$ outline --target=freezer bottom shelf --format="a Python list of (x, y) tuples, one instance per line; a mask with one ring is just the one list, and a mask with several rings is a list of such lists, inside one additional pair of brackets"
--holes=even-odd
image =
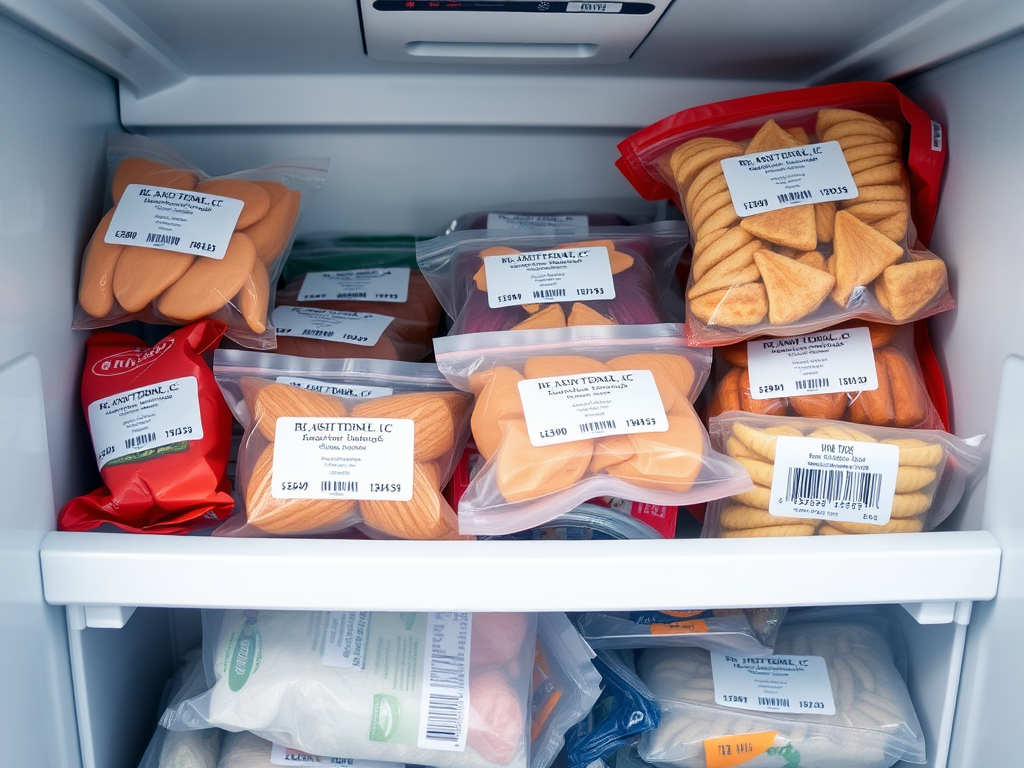
[[(201, 612), (195, 609), (141, 608), (120, 629), (80, 628), (70, 630), (73, 672), (84, 768), (136, 768), (156, 725), (165, 681), (170, 678), (185, 652), (202, 644)], [(971, 612), (971, 602), (957, 603), (952, 622), (922, 625), (898, 605), (882, 607), (900, 624), (907, 649), (908, 685), (926, 739), (928, 768), (945, 768), (966, 632)]]

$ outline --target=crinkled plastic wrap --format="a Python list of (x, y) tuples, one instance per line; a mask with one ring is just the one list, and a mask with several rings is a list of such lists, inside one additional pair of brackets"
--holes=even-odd
[[(280, 611), (204, 611), (204, 659), (212, 688), (164, 713), (163, 725), (173, 731), (215, 726), (230, 731), (247, 730), (265, 739), (316, 755), (342, 755), (354, 759), (380, 760), (450, 768), (529, 768), (529, 706), (537, 622), (536, 614), (508, 613), (458, 614)], [(440, 694), (427, 685), (443, 679), (447, 687)]]
[[(712, 444), (746, 467), (754, 483), (754, 489), (709, 503), (702, 531), (703, 538), (830, 535), (873, 533), (910, 533), (932, 530), (950, 514), (962, 498), (967, 480), (985, 458), (980, 437), (963, 440), (940, 430), (912, 430), (851, 424), (826, 420), (768, 416), (730, 411), (710, 420), (709, 428)], [(825, 449), (812, 464), (781, 468), (786, 471), (777, 473), (776, 461), (779, 438), (812, 438)], [(891, 466), (876, 463), (856, 464), (865, 448), (860, 446), (897, 446), (898, 463)], [(772, 501), (789, 502), (806, 513), (796, 516), (773, 515), (769, 511)], [(887, 499), (882, 491), (888, 471), (895, 470), (894, 490)], [(891, 510), (887, 521), (882, 513), (891, 498)]]
[(771, 654), (776, 634), (786, 611), (779, 608), (748, 609), (671, 611), (603, 612), (587, 612), (578, 617), (577, 625), (585, 640), (595, 649), (629, 649), (659, 647), (696, 647), (722, 652)]
[(486, 461), (459, 501), (460, 532), (478, 535), (501, 535), (538, 526), (594, 497), (611, 496), (668, 505), (697, 503), (749, 488), (750, 481), (740, 466), (712, 449), (691, 402), (705, 382), (710, 364), (709, 351), (687, 348), (679, 326), (667, 324), (647, 326), (606, 326), (450, 336), (435, 341), (439, 369), (458, 388), (476, 394), (471, 424), (475, 445)]
[(858, 371), (848, 371), (851, 388), (845, 391), (774, 397), (754, 397), (751, 388), (751, 378), (748, 366), (748, 341), (718, 348), (718, 382), (707, 410), (709, 419), (726, 411), (741, 411), (771, 415), (783, 415), (846, 421), (860, 424), (925, 429), (943, 429), (943, 421), (931, 399), (915, 347), (913, 325), (896, 326), (856, 321), (816, 335), (833, 339), (823, 340), (820, 346), (835, 345), (835, 340), (851, 328), (869, 329), (878, 387), (874, 389), (857, 389)]
[[(276, 335), (269, 319), (273, 304), (273, 291), (289, 251), (297, 220), (326, 180), (328, 158), (293, 158), (260, 168), (214, 178), (189, 163), (169, 147), (145, 137), (121, 133), (108, 135), (108, 176), (104, 215), (85, 250), (73, 329), (97, 329), (132, 320), (181, 326), (208, 317), (225, 322), (228, 338), (247, 348), (274, 349)], [(244, 203), (223, 255), (215, 243), (182, 238), (178, 228), (187, 216), (176, 210), (154, 206), (165, 220), (154, 232), (119, 230), (120, 239), (108, 243), (110, 225), (127, 186), (140, 184), (139, 192), (151, 204), (159, 195), (188, 197), (173, 204), (192, 209), (188, 216), (208, 216), (225, 197)]]
[(750, 764), (768, 768), (800, 765), (836, 768), (886, 768), (900, 760), (910, 763), (925, 763), (926, 742), (905, 682), (902, 641), (895, 625), (874, 609), (814, 609), (788, 615), (776, 641), (776, 656), (813, 656), (823, 658), (835, 707), (835, 715), (752, 711), (717, 704), (710, 652), (699, 649), (651, 649), (641, 653), (637, 671), (662, 703), (662, 725), (640, 738), (639, 755), (649, 763), (684, 768), (706, 768), (705, 740), (747, 734), (775, 734), (761, 754), (752, 754)]
[(606, 761), (614, 762), (613, 755), (621, 745), (635, 741), (638, 736), (657, 727), (661, 717), (661, 708), (653, 694), (636, 674), (632, 650), (598, 650), (595, 663), (604, 680), (602, 695), (587, 718), (571, 729), (566, 738), (566, 763), (569, 768), (582, 768)]
[(601, 693), (602, 677), (592, 661), (593, 653), (563, 612), (539, 613), (531, 699), (532, 729), (530, 768), (549, 768), (564, 745), (566, 732), (588, 715)]
[[(216, 535), (244, 536), (330, 534), (359, 525), (369, 535), (410, 539), (458, 539), (456, 515), (441, 494), (468, 439), (472, 397), (452, 388), (433, 364), (356, 359), (326, 360), (235, 350), (217, 350), (213, 372), (235, 416), (245, 429), (238, 453), (236, 476), (242, 511), (217, 530)], [(309, 445), (315, 450), (298, 463), (294, 456)]]
[[(453, 323), (450, 334), (598, 325), (634, 325), (673, 321), (660, 298), (671, 282), (676, 263), (688, 240), (684, 222), (670, 221), (632, 227), (594, 227), (573, 240), (563, 235), (492, 231), (461, 231), (417, 244), (417, 262)], [(590, 272), (583, 278), (557, 282), (561, 277), (543, 272), (545, 264), (558, 273), (568, 264), (578, 266), (581, 251), (586, 251)], [(531, 287), (524, 289), (509, 282), (515, 270), (537, 274)], [(500, 272), (493, 266), (511, 258), (522, 263)]]
[[(940, 126), (889, 83), (849, 83), (761, 95), (693, 108), (660, 121), (621, 142), (619, 167), (646, 198), (671, 197), (688, 220), (693, 244), (693, 260), (686, 295), (688, 338), (697, 345), (720, 345), (760, 335), (788, 336), (823, 328), (854, 317), (899, 325), (954, 308), (944, 262), (925, 248), (935, 214), (945, 149)], [(838, 170), (819, 177), (812, 176), (834, 148)], [(757, 174), (771, 179), (767, 187), (742, 189), (740, 185)], [(729, 182), (722, 163), (735, 158), (740, 164)]]

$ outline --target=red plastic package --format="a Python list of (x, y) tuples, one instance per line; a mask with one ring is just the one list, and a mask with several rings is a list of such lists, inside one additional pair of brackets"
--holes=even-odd
[(131, 334), (98, 331), (87, 342), (81, 396), (104, 487), (70, 501), (60, 513), (58, 524), (61, 530), (90, 530), (107, 522), (129, 532), (181, 533), (215, 524), (229, 515), (233, 507), (230, 482), (226, 476), (233, 418), (211, 371), (200, 355), (218, 344), (227, 327), (221, 322), (204, 320), (177, 330), (151, 347)]
[(687, 288), (687, 339), (692, 345), (717, 346), (762, 335), (789, 336), (818, 330), (856, 317), (896, 325), (918, 320), (956, 306), (949, 293), (944, 263), (925, 248), (933, 226), (946, 150), (941, 126), (890, 84), (860, 82), (765, 94), (684, 110), (634, 134), (619, 144), (618, 167), (645, 199), (672, 199), (689, 221), (694, 260)]

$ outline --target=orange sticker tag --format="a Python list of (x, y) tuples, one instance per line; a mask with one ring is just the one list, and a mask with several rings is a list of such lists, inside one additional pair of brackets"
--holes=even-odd
[(702, 620), (694, 620), (692, 621), (686, 621), (674, 622), (666, 624), (653, 624), (649, 625), (651, 635), (670, 634), (707, 633), (709, 630), (706, 621)]
[(773, 745), (778, 733), (774, 731), (769, 731), (710, 738), (704, 740), (704, 745), (707, 768), (730, 768), (741, 765), (764, 753)]

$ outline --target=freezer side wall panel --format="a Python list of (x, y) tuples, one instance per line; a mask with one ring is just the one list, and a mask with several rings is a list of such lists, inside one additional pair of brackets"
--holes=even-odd
[(1019, 36), (921, 75), (906, 85), (907, 92), (947, 127), (950, 155), (932, 248), (947, 259), (958, 309), (932, 320), (932, 331), (949, 378), (954, 430), (961, 436), (995, 432), (994, 451), (985, 493), (975, 492), (960, 512), (960, 528), (986, 528), (997, 536), (1003, 549), (998, 597), (976, 606), (969, 630), (949, 765), (1009, 765), (1019, 763), (1017, 737), (1024, 672), (1017, 660), (1024, 626), (1024, 521), (1021, 514), (1020, 471), (1024, 440), (1024, 364), (1018, 359), (1003, 367), (1008, 354), (1024, 355), (1024, 243), (1021, 233), (1021, 205), (1024, 199), (1024, 37)]
[(0, 17), (0, 168), (0, 485), (4, 490), (0, 513), (0, 657), (6, 661), (0, 672), (0, 764), (73, 768), (80, 763), (64, 609), (44, 604), (38, 553), (42, 535), (55, 528), (55, 497), (59, 503), (95, 481), (84, 458), (90, 455), (78, 401), (78, 375), (83, 337), (70, 331), (81, 249), (100, 214), (105, 131), (118, 128), (115, 83), (62, 51)]

